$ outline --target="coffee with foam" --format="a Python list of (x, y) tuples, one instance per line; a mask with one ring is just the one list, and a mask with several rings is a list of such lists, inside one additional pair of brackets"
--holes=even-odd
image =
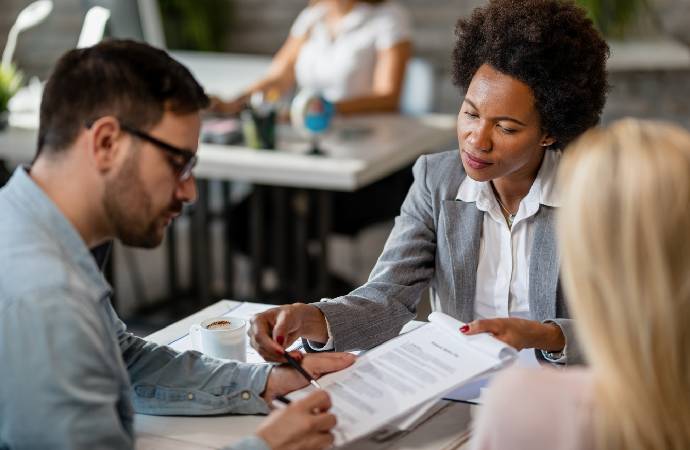
[(216, 320), (206, 325), (205, 328), (209, 330), (219, 330), (230, 329), (231, 327), (231, 322), (227, 320)]

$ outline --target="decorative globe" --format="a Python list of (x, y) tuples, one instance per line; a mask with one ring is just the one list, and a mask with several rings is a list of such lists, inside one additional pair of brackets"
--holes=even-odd
[(334, 105), (330, 102), (324, 99), (319, 93), (312, 90), (301, 90), (295, 97), (291, 105), (290, 114), (293, 127), (302, 133), (311, 137), (325, 133), (329, 129), (335, 110)]

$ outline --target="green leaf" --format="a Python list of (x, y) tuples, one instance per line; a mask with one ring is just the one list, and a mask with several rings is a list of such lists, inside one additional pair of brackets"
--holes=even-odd
[(578, 4), (585, 8), (595, 25), (604, 35), (614, 37), (623, 37), (632, 21), (648, 6), (646, 0), (577, 0)]
[(231, 16), (231, 5), (230, 0), (199, 0), (195, 1), (183, 0), (158, 0), (163, 20), (163, 26), (168, 48), (208, 51), (222, 51), (224, 42), (224, 37), (227, 31)]
[(10, 99), (20, 88), (23, 78), (23, 74), (17, 70), (13, 63), (7, 68), (0, 67), (0, 112), (7, 110), (7, 105)]

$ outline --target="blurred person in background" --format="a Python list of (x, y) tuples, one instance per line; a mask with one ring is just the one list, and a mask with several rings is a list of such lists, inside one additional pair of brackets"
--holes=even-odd
[(249, 87), (242, 95), (227, 102), (216, 99), (211, 108), (218, 112), (237, 113), (242, 109), (253, 93), (276, 91), (282, 95), (289, 93), (294, 87), (310, 89), (319, 93), (328, 101), (334, 103), (337, 113), (391, 112), (397, 111), (407, 62), (411, 52), (411, 27), (408, 13), (399, 4), (383, 0), (318, 0), (313, 2), (299, 14), (292, 26), (288, 38), (274, 57), (267, 76)]
[[(261, 93), (264, 100), (273, 100), (277, 97), (288, 95), (296, 88), (312, 90), (334, 105), (336, 114), (398, 112), (406, 66), (411, 54), (411, 22), (408, 12), (394, 1), (378, 0), (318, 0), (312, 2), (298, 16), (292, 26), (288, 38), (274, 57), (267, 76), (249, 87), (242, 95), (227, 102), (215, 98), (210, 109), (219, 113), (236, 114), (246, 107), (252, 94)], [(407, 166), (384, 178), (353, 193), (345, 192), (333, 193), (331, 232), (353, 236), (368, 226), (392, 219), (397, 213), (412, 182), (411, 166)], [(245, 200), (236, 205), (231, 214), (235, 217), (232, 230), (235, 248), (247, 252), (249, 239), (248, 218), (249, 201)], [(336, 284), (352, 287), (346, 280), (336, 280)], [(270, 242), (274, 236), (269, 235), (262, 238)]]

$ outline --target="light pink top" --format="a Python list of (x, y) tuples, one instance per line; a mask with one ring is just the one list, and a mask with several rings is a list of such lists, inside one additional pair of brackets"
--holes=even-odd
[(470, 450), (491, 450), (495, 449), (526, 450), (589, 450), (594, 447), (591, 414), (593, 407), (593, 382), (591, 372), (585, 369), (575, 369), (559, 370), (550, 368), (536, 369), (523, 369), (513, 368), (498, 376), (491, 385), (486, 400), (479, 413), (470, 446)]

